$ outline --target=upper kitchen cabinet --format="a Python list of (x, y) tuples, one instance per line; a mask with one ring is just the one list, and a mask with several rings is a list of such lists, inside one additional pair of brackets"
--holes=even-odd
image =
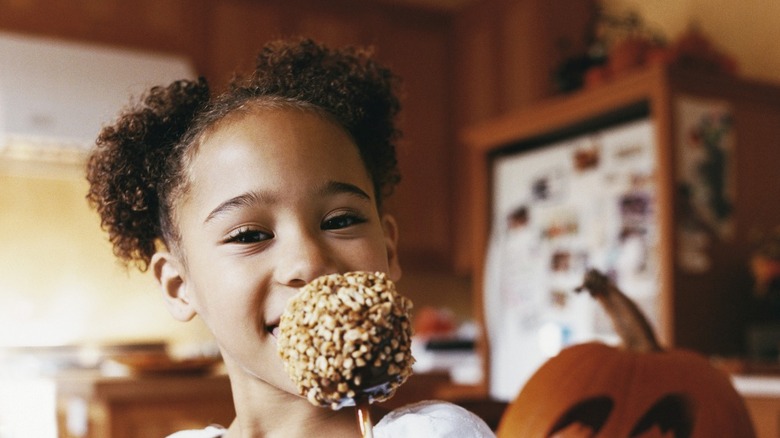
[[(554, 72), (570, 58), (587, 51), (588, 39), (596, 12), (595, 0), (573, 0), (562, 2), (539, 0), (492, 0), (488, 1), (473, 1), (456, 13), (453, 20), (452, 118), (457, 132), (464, 128), (534, 104), (560, 92), (556, 84)], [(472, 206), (468, 194), (475, 182), (470, 179), (468, 171), (468, 154), (464, 143), (457, 142), (452, 146), (453, 174), (451, 191), (454, 195), (453, 214), (454, 239), (452, 259), (457, 272), (470, 272), (475, 256), (479, 256), (470, 239), (468, 231)]]
[(187, 54), (202, 71), (207, 62), (203, 48), (208, 39), (209, 2), (194, 0), (141, 0), (130, 2), (115, 0), (64, 2), (53, 0), (0, 2), (0, 30), (52, 38), (58, 38), (75, 42), (89, 42), (139, 50), (167, 53)]
[[(549, 259), (545, 269), (556, 271), (591, 264), (612, 272), (652, 272), (647, 283), (652, 288), (649, 309), (663, 344), (691, 348), (712, 355), (736, 355), (747, 351), (746, 332), (756, 321), (750, 307), (756, 305), (750, 263), (757, 237), (780, 225), (780, 180), (777, 176), (777, 164), (780, 160), (780, 87), (723, 74), (655, 64), (603, 85), (544, 101), (476, 125), (464, 132), (463, 139), (469, 148), (473, 187), (471, 194), (473, 214), (472, 236), (475, 255), (475, 294), (477, 304), (496, 291), (484, 289), (486, 254), (491, 236), (499, 232), (496, 164), (501, 155), (543, 151), (547, 145), (572, 143), (569, 154), (526, 170), (525, 181), (538, 177), (527, 199), (537, 214), (542, 203), (547, 207), (583, 187), (570, 185), (595, 183), (584, 174), (600, 167), (594, 205), (572, 209), (573, 215), (559, 215), (531, 239), (567, 239), (569, 251), (551, 253), (573, 257)], [(641, 121), (650, 127), (631, 138), (609, 138), (603, 130)], [(639, 242), (630, 265), (615, 265), (614, 251), (633, 237)], [(643, 144), (650, 144), (651, 165), (634, 172), (630, 170)], [(600, 253), (584, 250), (585, 258), (577, 258), (577, 244), (596, 246), (611, 242), (617, 244)], [(587, 234), (583, 229), (586, 212), (602, 234)], [(624, 176), (625, 195), (607, 197)], [(528, 215), (517, 218), (528, 223)], [(609, 227), (610, 221), (617, 221), (617, 226)], [(523, 190), (521, 184), (511, 190)]]

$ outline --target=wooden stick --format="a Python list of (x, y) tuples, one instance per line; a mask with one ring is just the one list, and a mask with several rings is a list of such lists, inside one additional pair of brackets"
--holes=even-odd
[(369, 403), (368, 397), (361, 397), (355, 400), (356, 409), (358, 422), (360, 429), (363, 438), (373, 438), (373, 426), (369, 409), (370, 404)]

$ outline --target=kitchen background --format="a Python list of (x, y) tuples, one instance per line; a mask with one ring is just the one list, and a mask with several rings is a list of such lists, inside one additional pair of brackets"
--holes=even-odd
[[(399, 71), (406, 81), (406, 112), (401, 124), (406, 135), (401, 151), (401, 164), (405, 179), (393, 202), (401, 223), (405, 276), (402, 287), (420, 306), (449, 306), (460, 321), (471, 317), (470, 257), (467, 228), (468, 207), (465, 175), (457, 135), (466, 126), (530, 104), (556, 93), (550, 74), (567, 56), (582, 51), (587, 23), (582, 16), (592, 8), (589, 2), (441, 0), (356, 2), (340, 0), (326, 3), (299, 0), (288, 2), (233, 0), (197, 1), (86, 1), (0, 0), (0, 30), (4, 31), (184, 56), (191, 60), (196, 71), (221, 85), (237, 66), (247, 66), (260, 42), (281, 35), (309, 35), (334, 43), (375, 44), (381, 57)], [(1, 175), (0, 260), (0, 345), (46, 345), (72, 342), (159, 339), (182, 341), (205, 339), (209, 335), (196, 324), (174, 324), (161, 306), (151, 278), (116, 265), (93, 212), (85, 208), (85, 186), (75, 168), (43, 173), (66, 174), (66, 178), (22, 178), (13, 174)], [(671, 41), (694, 24), (719, 48), (734, 57), (742, 76), (780, 83), (780, 22), (780, 4), (769, 1), (654, 1), (604, 0), (599, 4), (617, 16), (634, 10), (645, 24)], [(58, 81), (56, 66), (51, 66), (50, 81)], [(566, 52), (556, 47), (568, 40)]]
[[(268, 1), (254, 0), (85, 0), (66, 2), (51, 0), (0, 0), (0, 31), (182, 57), (190, 62), (194, 72), (222, 85), (237, 67), (247, 67), (261, 42), (283, 35), (306, 35), (334, 44), (374, 44), (378, 55), (404, 77), (406, 96), (400, 159), (404, 180), (389, 206), (397, 214), (401, 229), (402, 261), (405, 271), (398, 288), (413, 298), (417, 310), (439, 309), (438, 317), (460, 324), (474, 320), (475, 305), (472, 290), (473, 255), (469, 238), (469, 181), (466, 171), (466, 154), (458, 136), (467, 127), (562, 93), (554, 75), (566, 60), (586, 52), (596, 4), (615, 17), (635, 13), (644, 27), (672, 42), (695, 26), (716, 48), (734, 59), (739, 76), (780, 84), (780, 3), (769, 0), (656, 0), (550, 1), (538, 0), (335, 0), (324, 2), (313, 0)], [(167, 315), (150, 276), (116, 265), (95, 214), (87, 208), (84, 198), (86, 185), (80, 178), (78, 165), (65, 163), (32, 165), (3, 162), (0, 183), (0, 347), (13, 347), (164, 342), (196, 349), (209, 347), (210, 335), (199, 322), (179, 324)], [(56, 65), (50, 65), (50, 82), (60, 81)], [(0, 114), (14, 109), (0, 107)]]

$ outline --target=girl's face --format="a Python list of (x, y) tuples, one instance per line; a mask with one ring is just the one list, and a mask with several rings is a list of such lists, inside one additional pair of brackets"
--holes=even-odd
[(395, 281), (401, 275), (396, 256), (396, 230), (393, 218), (379, 214), (372, 183), (354, 143), (346, 132), (335, 123), (311, 111), (277, 108), (256, 110), (226, 124), (207, 136), (191, 166), (191, 188), (177, 207), (182, 259), (166, 253), (157, 254), (153, 262), (154, 270), (165, 290), (169, 309), (175, 317), (184, 320), (198, 314), (214, 334), (229, 370), (237, 369), (287, 391), (294, 392), (294, 387), (284, 371), (276, 350), (275, 330), (288, 299), (303, 285), (320, 275), (357, 270), (386, 272)]

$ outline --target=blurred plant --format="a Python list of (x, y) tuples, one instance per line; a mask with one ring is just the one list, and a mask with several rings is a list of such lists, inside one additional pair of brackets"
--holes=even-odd
[[(610, 62), (610, 53), (618, 42), (626, 40), (648, 42), (659, 45), (665, 44), (664, 39), (661, 33), (646, 26), (637, 13), (632, 11), (622, 15), (608, 14), (601, 6), (596, 6), (590, 23), (587, 27), (585, 38), (587, 49), (586, 53), (574, 55), (566, 58), (554, 72), (555, 81), (559, 90), (565, 92), (576, 90), (585, 85), (587, 80), (587, 72), (601, 68)], [(639, 52), (631, 54), (626, 51), (627, 56), (641, 56)], [(641, 48), (637, 44), (634, 48)]]
[(716, 46), (697, 24), (693, 23), (680, 35), (669, 43), (661, 31), (644, 23), (639, 14), (634, 11), (618, 14), (607, 13), (602, 7), (596, 6), (596, 10), (589, 26), (585, 37), (588, 48), (587, 52), (566, 58), (553, 74), (559, 91), (568, 92), (584, 87), (589, 88), (595, 87), (643, 66), (657, 64), (667, 65), (672, 64), (709, 71), (716, 71), (735, 75), (737, 71), (737, 61)]

